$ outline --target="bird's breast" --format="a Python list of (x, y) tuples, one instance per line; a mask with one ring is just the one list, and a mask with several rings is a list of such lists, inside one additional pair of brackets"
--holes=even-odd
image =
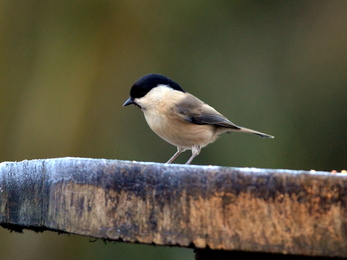
[(184, 121), (171, 113), (159, 113), (154, 109), (147, 109), (143, 111), (148, 124), (153, 131), (163, 139), (173, 145), (179, 147), (186, 149), (191, 149), (193, 145), (198, 145), (203, 147), (212, 142), (216, 139), (218, 135), (214, 126), (208, 125), (198, 125), (194, 124)]

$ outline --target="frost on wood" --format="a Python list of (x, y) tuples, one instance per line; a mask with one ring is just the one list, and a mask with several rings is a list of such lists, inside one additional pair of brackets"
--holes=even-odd
[(312, 173), (300, 171), (202, 166), (168, 165), (153, 163), (141, 163), (113, 160), (73, 158), (59, 158), (16, 162), (5, 162), (0, 164), (0, 224), (5, 227), (16, 230), (27, 228), (39, 231), (52, 230), (106, 239), (162, 245), (174, 245), (178, 246), (217, 249), (327, 256), (347, 257), (347, 199), (347, 176), (320, 172)]

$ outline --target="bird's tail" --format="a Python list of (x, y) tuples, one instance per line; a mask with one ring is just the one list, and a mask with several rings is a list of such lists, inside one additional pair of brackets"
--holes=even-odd
[(270, 135), (257, 131), (243, 127), (239, 127), (239, 129), (236, 129), (232, 131), (239, 132), (248, 133), (260, 136), (266, 138), (274, 138), (274, 136)]

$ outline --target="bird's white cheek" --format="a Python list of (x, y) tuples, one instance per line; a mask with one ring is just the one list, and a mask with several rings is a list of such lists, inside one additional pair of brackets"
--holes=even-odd
[(142, 109), (143, 109), (145, 105), (143, 101), (142, 100), (142, 99), (135, 98), (134, 101), (137, 105), (138, 106)]
[(146, 111), (148, 110), (152, 110), (155, 106), (157, 104), (150, 99), (146, 97), (148, 96), (146, 96), (141, 98), (136, 98), (134, 101), (140, 106), (142, 110)]

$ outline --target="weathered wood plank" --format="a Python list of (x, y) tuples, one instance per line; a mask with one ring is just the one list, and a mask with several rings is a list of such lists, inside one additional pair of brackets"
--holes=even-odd
[(72, 158), (59, 158), (16, 162), (5, 162), (0, 164), (0, 222), (2, 226), (18, 230), (22, 228), (30, 228), (38, 231), (53, 230), (106, 239), (162, 245), (173, 245), (190, 247), (261, 252), (282, 253), (321, 256), (334, 256), (347, 257), (347, 176), (343, 174), (332, 175), (331, 173), (282, 170), (201, 166), (169, 165), (153, 163), (139, 163), (115, 160)]

